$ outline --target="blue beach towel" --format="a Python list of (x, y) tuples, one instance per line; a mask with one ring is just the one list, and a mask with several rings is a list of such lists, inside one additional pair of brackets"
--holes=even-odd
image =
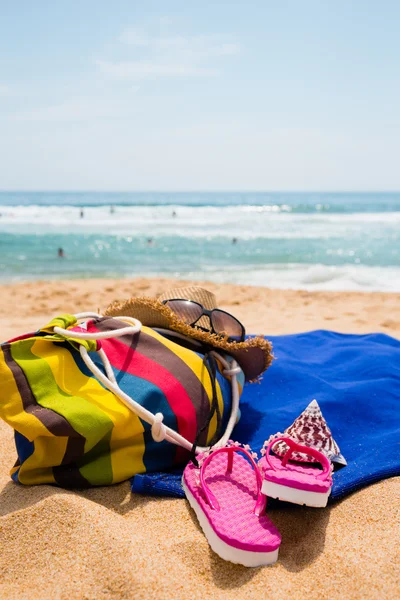
[[(322, 330), (282, 336), (267, 336), (272, 341), (276, 359), (259, 384), (246, 384), (241, 400), (241, 418), (232, 435), (233, 439), (249, 444), (257, 453), (269, 436), (288, 427), (315, 397), (348, 465), (334, 473), (331, 500), (337, 500), (362, 487), (388, 477), (400, 475), (400, 341), (383, 334), (351, 335)], [(180, 484), (181, 470), (170, 473), (150, 473), (135, 476), (131, 482), (132, 491), (147, 494), (180, 497), (185, 497)]]

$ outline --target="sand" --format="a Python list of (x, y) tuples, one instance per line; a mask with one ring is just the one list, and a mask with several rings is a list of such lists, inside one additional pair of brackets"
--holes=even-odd
[[(186, 501), (132, 495), (127, 482), (114, 486), (75, 492), (49, 486), (23, 487), (11, 482), (8, 472), (15, 460), (12, 430), (0, 421), (0, 599), (26, 599), (179, 598), (295, 599), (300, 600), (391, 598), (400, 597), (399, 540), (399, 512), (400, 478), (393, 478), (365, 488), (330, 508), (319, 510), (287, 506), (272, 513), (283, 539), (278, 563), (271, 567), (250, 569), (225, 562), (211, 551)], [(206, 287), (216, 293), (221, 307), (231, 311), (244, 322), (249, 332), (279, 334), (323, 328), (352, 333), (379, 331), (400, 338), (400, 298), (398, 294), (370, 293), (313, 293), (302, 291), (284, 291), (209, 283)], [(110, 301), (134, 295), (154, 295), (179, 282), (140, 279), (136, 280), (100, 280), (44, 282), (0, 286), (0, 336), (2, 340), (36, 329), (58, 313), (103, 309)]]

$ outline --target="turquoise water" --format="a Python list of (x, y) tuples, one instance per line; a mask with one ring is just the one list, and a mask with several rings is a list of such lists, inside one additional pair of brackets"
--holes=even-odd
[[(341, 194), (288, 193), (57, 193), (2, 192), (0, 196), (0, 277), (6, 281), (53, 278), (94, 277), (170, 276), (185, 279), (201, 279), (285, 288), (371, 290), (400, 291), (400, 193)], [(59, 259), (56, 251), (61, 246), (66, 256)]]

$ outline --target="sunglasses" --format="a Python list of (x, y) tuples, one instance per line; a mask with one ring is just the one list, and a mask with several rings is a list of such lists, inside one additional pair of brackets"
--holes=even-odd
[(161, 303), (167, 306), (183, 321), (190, 326), (198, 328), (204, 331), (210, 331), (209, 323), (211, 326), (211, 332), (223, 336), (228, 336), (228, 340), (233, 341), (244, 341), (245, 335), (245, 328), (234, 316), (227, 312), (220, 309), (207, 310), (199, 303), (194, 301), (183, 299), (172, 299), (165, 300)]

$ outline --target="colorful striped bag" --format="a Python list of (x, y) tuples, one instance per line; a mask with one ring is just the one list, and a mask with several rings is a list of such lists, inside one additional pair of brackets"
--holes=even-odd
[(82, 487), (113, 484), (147, 471), (166, 470), (186, 462), (194, 445), (205, 446), (215, 442), (221, 429), (227, 430), (217, 445), (225, 445), (237, 419), (239, 398), (244, 382), (243, 373), (232, 358), (210, 351), (205, 354), (201, 346), (195, 350), (188, 347), (189, 340), (179, 343), (129, 317), (105, 317), (87, 314), (60, 316), (36, 333), (25, 335), (0, 345), (0, 415), (15, 431), (15, 441), (18, 458), (10, 473), (13, 481), (25, 484), (55, 484), (65, 487)]

